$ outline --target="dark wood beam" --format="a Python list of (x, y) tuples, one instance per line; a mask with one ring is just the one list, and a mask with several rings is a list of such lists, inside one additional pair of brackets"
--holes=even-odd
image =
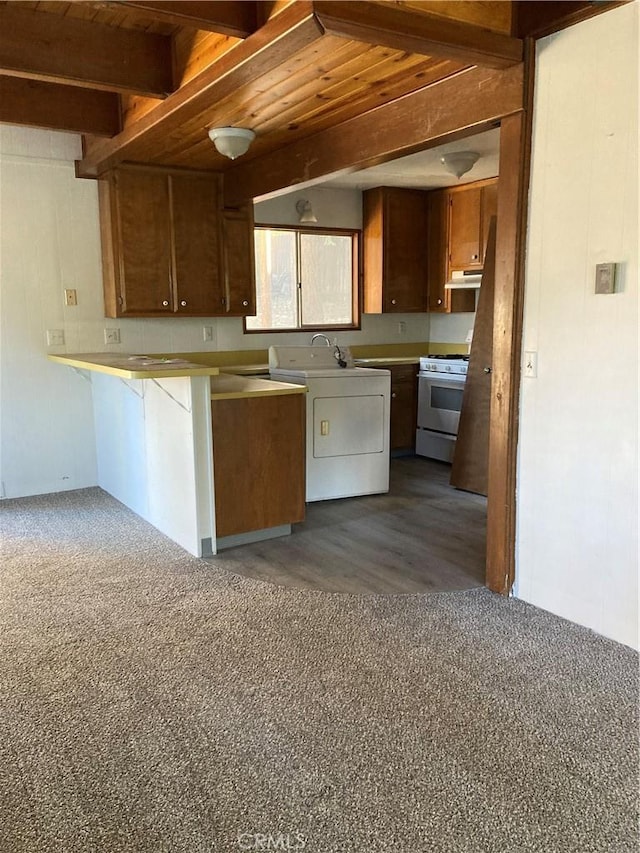
[(243, 86), (280, 67), (295, 53), (309, 47), (322, 38), (322, 32), (308, 3), (294, 3), (187, 83), (152, 110), (124, 130), (112, 140), (86, 140), (84, 159), (76, 165), (78, 177), (94, 177), (123, 161), (149, 162), (157, 151), (161, 150), (169, 133), (179, 134), (184, 123), (200, 116), (219, 101), (232, 95)]
[(283, 189), (312, 184), (322, 177), (355, 171), (440, 144), (446, 140), (465, 135), (485, 129), (505, 116), (523, 109), (523, 76), (522, 65), (517, 65), (503, 71), (475, 68), (466, 70), (276, 151), (230, 168), (225, 174), (225, 202), (234, 207), (250, 199), (274, 194)]
[(468, 64), (500, 69), (519, 63), (522, 59), (522, 43), (520, 39), (469, 24), (402, 8), (358, 0), (314, 0), (314, 10), (323, 28), (329, 34), (404, 51), (458, 60)]
[(569, 0), (519, 0), (512, 3), (514, 17), (512, 30), (518, 37), (523, 38), (531, 36), (537, 38), (543, 37), (630, 1), (628, 0)]
[(524, 293), (525, 242), (527, 225), (535, 69), (535, 44), (532, 38), (525, 41), (524, 84), (524, 110), (505, 118), (501, 123), (496, 248), (489, 445), (487, 521), (486, 585), (495, 592), (508, 596), (515, 578), (517, 444), (519, 429), (519, 404)]
[(109, 91), (130, 92), (157, 97), (163, 97), (173, 89), (172, 76), (171, 39), (162, 36), (129, 29), (120, 29), (84, 20), (20, 8), (10, 3), (0, 6), (0, 73), (48, 82), (66, 83), (82, 87)]
[(115, 93), (96, 91), (69, 86), (0, 75), (0, 122), (110, 137), (116, 135), (120, 129), (120, 109), (119, 96)]
[(151, 17), (155, 20), (174, 25), (219, 33), (241, 38), (245, 38), (257, 29), (257, 14), (256, 3), (251, 0), (236, 2), (229, 0), (180, 0), (180, 2), (154, 2), (142, 0), (122, 0), (122, 2), (109, 3), (110, 6), (121, 7), (125, 6), (134, 11), (140, 11), (147, 18)]

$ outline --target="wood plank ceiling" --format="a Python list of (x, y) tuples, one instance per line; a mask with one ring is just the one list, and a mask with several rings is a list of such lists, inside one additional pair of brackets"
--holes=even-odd
[(242, 160), (243, 165), (340, 125), (422, 89), (436, 85), (475, 66), (503, 70), (518, 65), (522, 60), (523, 40), (512, 35), (512, 6), (510, 2), (450, 0), (277, 0), (152, 2), (145, 0), (110, 2), (0, 2), (0, 121), (84, 133), (84, 155), (78, 174), (93, 177), (121, 162), (141, 162), (174, 167), (226, 171), (234, 165), (216, 152), (206, 133), (211, 126), (235, 125), (252, 128), (258, 137)]

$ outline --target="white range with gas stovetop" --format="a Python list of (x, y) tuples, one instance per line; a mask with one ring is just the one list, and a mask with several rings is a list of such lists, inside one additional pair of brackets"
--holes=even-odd
[(415, 454), (452, 463), (458, 429), (461, 409), (468, 367), (469, 356), (460, 354), (421, 356), (418, 377), (418, 410)]

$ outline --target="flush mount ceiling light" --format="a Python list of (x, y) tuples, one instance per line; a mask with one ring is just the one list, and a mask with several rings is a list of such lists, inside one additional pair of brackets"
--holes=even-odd
[(255, 138), (256, 134), (252, 130), (238, 127), (222, 127), (209, 129), (208, 134), (219, 153), (233, 160), (246, 153), (251, 143)]
[(441, 157), (441, 161), (449, 172), (459, 178), (466, 173), (469, 172), (478, 160), (480, 156), (478, 153), (470, 151), (458, 151), (446, 154)]
[(317, 218), (313, 212), (311, 202), (305, 199), (301, 199), (296, 202), (296, 210), (299, 215), (299, 223), (303, 224), (306, 223), (317, 223)]

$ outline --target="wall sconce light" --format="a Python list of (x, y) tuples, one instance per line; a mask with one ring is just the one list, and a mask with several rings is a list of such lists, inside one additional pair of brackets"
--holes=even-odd
[(305, 199), (301, 199), (296, 202), (296, 210), (299, 215), (299, 223), (303, 224), (308, 223), (317, 223), (317, 218), (313, 212), (311, 202)]
[(441, 157), (441, 161), (449, 172), (459, 178), (471, 170), (480, 157), (478, 153), (470, 151), (459, 151), (446, 154)]
[(208, 132), (209, 137), (214, 144), (219, 153), (233, 160), (246, 153), (250, 145), (255, 138), (256, 134), (252, 130), (238, 127), (221, 127), (219, 128), (211, 128)]

